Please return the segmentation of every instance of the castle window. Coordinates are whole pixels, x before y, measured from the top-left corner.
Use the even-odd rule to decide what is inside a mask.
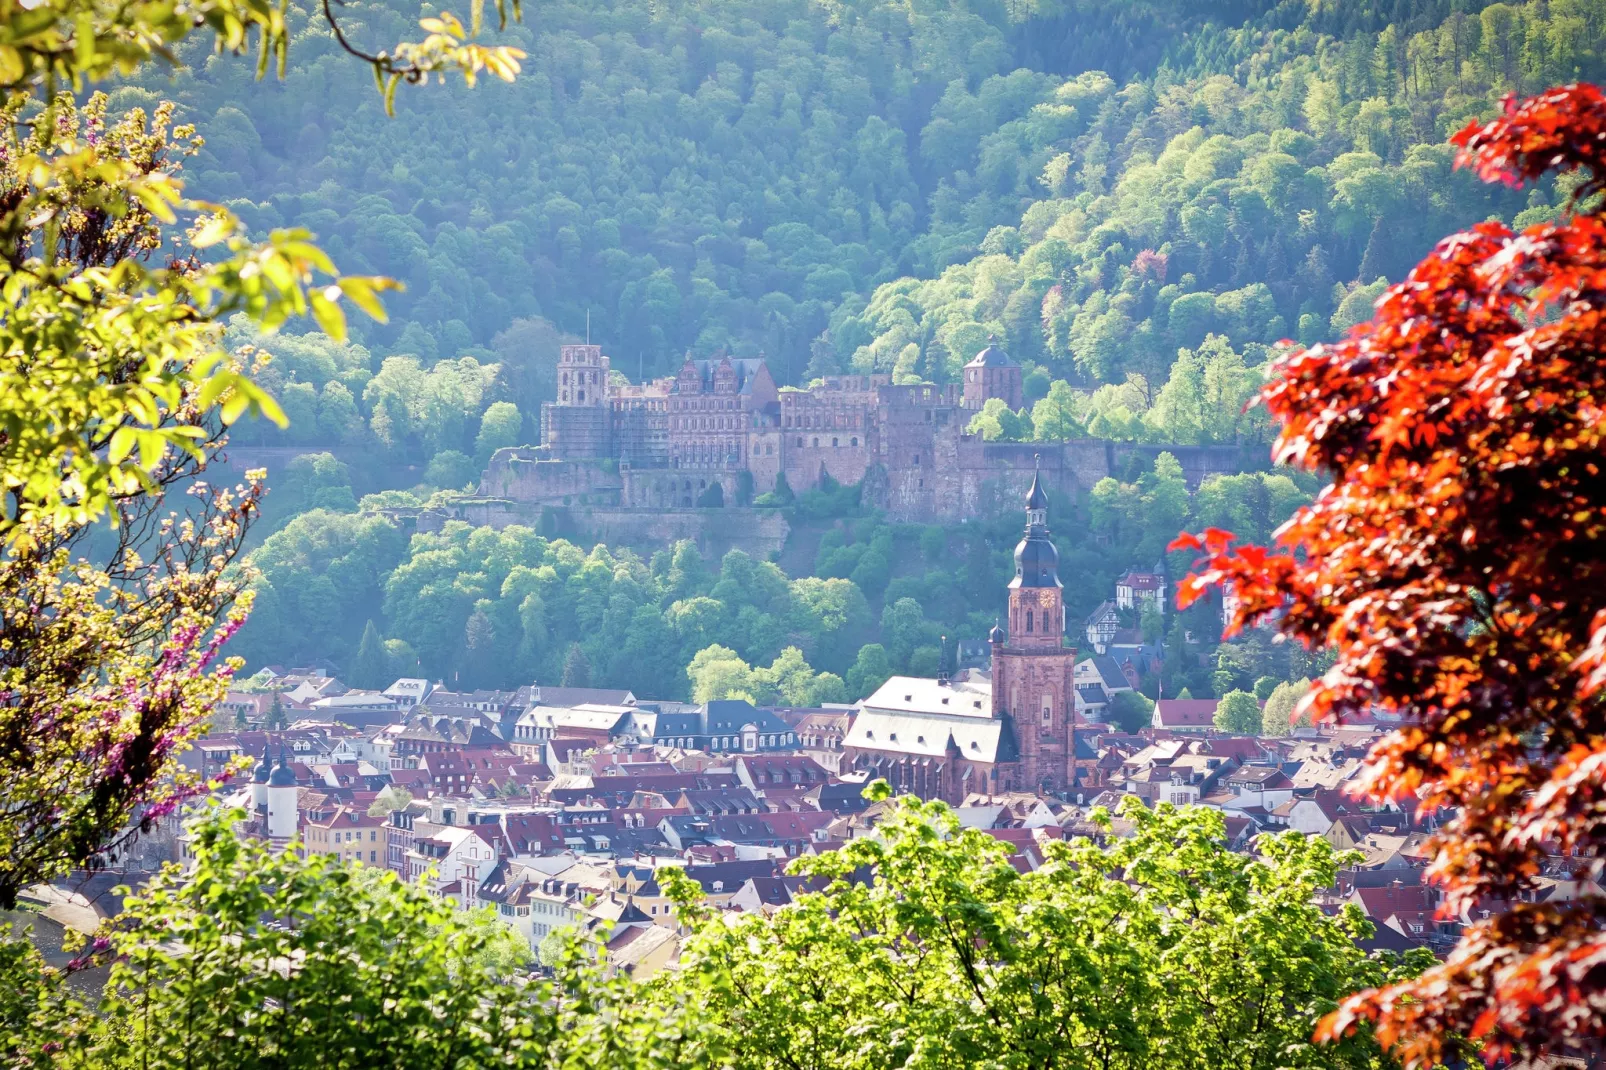
[[[796,439],[796,446],[801,448],[804,444],[804,440],[802,436],[798,436]]]
[[[917,453],[913,455],[913,465],[917,467],[920,466],[920,455]]]
[[[813,447],[818,448],[819,446],[819,441],[820,441],[818,437],[814,437],[812,441]]]
[[[585,393],[583,389],[578,392],[577,400],[583,402],[585,399]]]
[[[858,442],[857,437],[852,437],[850,440],[850,445],[857,448]]]
[[[831,441],[832,448],[839,447],[839,438],[833,437]]]

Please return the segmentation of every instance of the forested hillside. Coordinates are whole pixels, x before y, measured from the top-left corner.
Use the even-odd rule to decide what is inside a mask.
[[[1022,515],[1014,510],[958,528],[892,524],[852,507],[846,487],[835,503],[812,491],[793,509],[796,522],[825,527],[806,573],[797,577],[738,551],[706,563],[689,542],[650,554],[602,546],[588,548],[517,526],[500,532],[451,521],[441,533],[408,536],[383,516],[312,508],[269,537],[254,556],[261,571],[252,618],[231,647],[255,665],[327,656],[350,666],[348,684],[382,687],[396,676],[420,674],[475,686],[514,686],[534,680],[628,687],[643,696],[717,698],[736,693],[798,705],[863,697],[893,672],[936,673],[942,640],[979,639],[1001,615]],[[1127,568],[1153,566],[1179,529],[1219,526],[1263,539],[1310,495],[1288,475],[1259,473],[1214,478],[1190,495],[1176,460],[1163,453],[1154,464],[1098,483],[1083,510],[1057,499],[1052,510],[1073,640],[1086,614],[1111,595],[1116,577]],[[1309,666],[1294,646],[1261,646],[1213,659],[1219,625],[1214,608],[1203,603],[1186,615],[1130,615],[1127,624],[1167,643],[1166,663],[1147,688],[1211,694],[1223,669],[1232,687],[1249,688],[1261,676],[1293,680],[1309,674]],[[334,461],[325,460],[323,481],[300,464],[294,486],[302,501],[317,506],[351,490],[331,484]]]
[[[296,40],[289,79],[259,94],[243,64],[203,63],[173,83],[120,91],[120,104],[172,94],[208,140],[189,172],[197,193],[230,203],[254,226],[308,225],[347,269],[386,272],[406,282],[390,323],[361,338],[376,360],[396,353],[517,363],[529,359],[519,338],[496,339],[519,319],[541,317],[572,333],[591,325],[626,371],[664,372],[686,351],[765,352],[782,383],[806,379],[813,340],[829,327],[832,347],[816,349],[816,368],[851,364],[944,379],[993,332],[1055,376],[1118,382],[1130,370],[1161,380],[1176,351],[1219,329],[1236,345],[1319,335],[1359,313],[1344,289],[1400,269],[1435,235],[1470,220],[1527,206],[1451,174],[1443,136],[1502,93],[1596,71],[1606,3],[1572,0],[1448,13],[1448,4],[1359,5],[1122,3],[898,5],[756,0],[703,6],[617,1],[543,4],[505,36],[530,52],[515,85],[405,96],[396,122],[316,23]],[[347,8],[356,38],[382,43],[406,31],[399,7],[362,3]]]
[[[590,331],[630,376],[670,372],[685,353],[765,354],[782,384],[848,369],[943,383],[993,335],[1026,366],[1027,408],[1015,414],[993,401],[973,426],[988,438],[1104,437],[1178,443],[1264,443],[1265,417],[1244,407],[1277,340],[1330,338],[1366,316],[1373,298],[1438,236],[1492,215],[1524,222],[1550,215],[1559,190],[1505,191],[1454,171],[1447,135],[1509,93],[1605,72],[1606,0],[1381,3],[961,2],[941,7],[764,0],[701,5],[615,1],[542,5],[505,35],[529,53],[515,84],[404,95],[396,120],[316,22],[295,42],[291,78],[259,91],[242,65],[202,62],[173,82],[118,89],[115,105],[174,97],[207,140],[187,169],[197,193],[229,203],[252,227],[308,226],[345,270],[384,272],[405,282],[387,325],[363,325],[349,344],[312,335],[274,338],[267,381],[292,419],[289,428],[242,427],[238,440],[346,447],[377,471],[416,466],[421,486],[383,499],[397,504],[466,485],[495,447],[533,440],[559,340]],[[353,658],[366,623],[425,672],[560,676],[576,643],[594,680],[670,679],[710,642],[764,667],[790,645],[846,681],[862,645],[879,642],[895,668],[926,668],[936,630],[972,637],[986,627],[1016,516],[987,518],[958,538],[889,528],[849,507],[841,545],[822,549],[815,574],[854,584],[848,627],[831,639],[797,605],[799,577],[769,577],[790,593],[766,607],[728,602],[704,590],[670,583],[665,558],[542,544],[511,563],[489,532],[406,539],[356,503],[377,481],[326,456],[276,475],[269,531],[316,507],[262,547],[258,614],[239,639],[253,663],[319,654]],[[1210,487],[1170,508],[1165,473],[1129,472],[1059,519],[1074,610],[1095,606],[1120,568],[1151,564],[1171,531],[1209,515]],[[390,4],[350,6],[353,36],[378,43],[403,35],[411,15]],[[594,621],[568,607],[575,577],[609,574],[608,611]],[[893,642],[881,618],[905,597],[918,602],[919,640]],[[898,559],[897,573],[840,563],[853,554]],[[514,566],[559,577],[507,587]],[[1208,687],[1210,668],[1177,663],[1176,673]],[[676,611],[689,597],[721,603],[720,611]],[[242,324],[230,341],[261,342]]]

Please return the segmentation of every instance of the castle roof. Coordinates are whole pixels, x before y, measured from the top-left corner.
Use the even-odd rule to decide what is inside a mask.
[[[738,394],[751,394],[754,383],[760,372],[767,368],[763,358],[736,358],[724,357],[717,359],[687,360],[683,368],[689,367],[695,370],[701,382],[702,391],[714,391],[717,373],[727,364],[734,373]]]
[[[994,344],[990,344],[979,352],[970,362],[965,365],[966,368],[1001,367],[1013,367],[1016,363]]]
[[[269,787],[296,787],[297,783],[295,772],[289,767],[286,754],[282,751],[280,763],[272,772],[268,780]]]

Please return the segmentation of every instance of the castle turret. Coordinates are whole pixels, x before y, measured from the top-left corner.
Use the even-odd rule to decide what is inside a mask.
[[[989,344],[964,366],[962,373],[964,407],[972,409],[981,409],[990,398],[1001,398],[1011,410],[1019,410],[1023,404],[1022,368],[989,339]]]
[[[270,754],[270,748],[265,747],[263,755],[260,761],[254,769],[252,781],[252,806],[255,811],[260,812],[266,810],[268,799],[268,786],[272,770]]]
[[[283,844],[296,836],[298,824],[298,787],[294,772],[289,768],[287,751],[281,749],[280,761],[269,777],[267,784],[267,824],[270,839],[278,844]]]

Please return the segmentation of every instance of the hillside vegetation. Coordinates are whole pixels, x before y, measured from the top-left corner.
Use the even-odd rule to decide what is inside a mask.
[[[1436,236],[1492,215],[1527,223],[1553,214],[1563,190],[1488,187],[1455,170],[1445,136],[1510,93],[1602,72],[1606,0],[1512,4],[1096,3],[906,5],[759,0],[708,5],[615,2],[544,5],[506,35],[530,54],[515,84],[405,96],[396,122],[315,22],[293,49],[291,77],[261,93],[240,64],[202,62],[173,82],[118,89],[116,105],[174,96],[208,141],[187,169],[198,193],[229,203],[254,227],[308,226],[346,270],[387,272],[406,283],[389,320],[337,345],[317,335],[273,338],[267,378],[292,422],[241,428],[242,441],[345,447],[360,466],[417,466],[423,484],[368,502],[404,506],[470,485],[494,448],[533,440],[559,342],[590,331],[630,376],[670,372],[686,352],[765,355],[782,384],[846,369],[942,382],[993,336],[1026,366],[1026,409],[990,404],[971,427],[988,438],[1099,437],[1260,447],[1271,434],[1261,411],[1245,408],[1279,339],[1313,342],[1345,331]],[[408,540],[385,520],[358,512],[358,491],[383,483],[324,455],[277,474],[256,617],[239,639],[251,661],[354,655],[369,618],[415,670],[499,680],[578,673],[656,691],[696,687],[680,670],[710,644],[761,668],[792,647],[855,692],[882,662],[851,676],[861,648],[878,644],[890,669],[930,669],[936,633],[974,638],[989,625],[1017,517],[985,517],[966,531],[929,537],[848,511],[813,563],[814,579],[853,585],[835,632],[799,610],[798,577],[753,562],[776,596],[747,603],[671,582],[666,558],[461,530]],[[1127,472],[1056,512],[1073,612],[1093,609],[1122,568],[1152,565],[1172,532],[1220,513],[1263,530],[1308,488],[1258,475],[1223,499],[1221,480],[1191,496],[1161,470]],[[413,17],[394,4],[351,4],[355,36],[388,40]],[[1220,672],[1201,622],[1199,658],[1180,655],[1165,672],[1206,692]],[[885,614],[909,598],[898,619],[921,625],[894,641]],[[234,344],[262,344],[243,322],[230,331]]]
[[[243,64],[201,62],[175,80],[120,90],[117,105],[174,96],[208,141],[189,169],[196,193],[226,202],[255,227],[309,226],[346,269],[387,273],[407,283],[388,326],[366,326],[360,355],[346,365],[285,368],[320,394],[334,377],[353,395],[356,433],[374,434],[364,386],[386,356],[412,354],[423,366],[464,356],[500,367],[497,388],[470,406],[470,424],[493,399],[519,404],[526,438],[549,384],[554,330],[594,335],[630,375],[668,372],[686,351],[766,354],[783,384],[847,366],[945,381],[993,333],[1044,374],[1033,379],[1039,397],[1056,377],[1090,388],[1138,373],[1157,392],[1180,348],[1197,348],[1213,330],[1241,350],[1292,336],[1314,341],[1363,314],[1375,279],[1401,271],[1437,235],[1488,215],[1547,211],[1550,198],[1502,193],[1453,173],[1444,135],[1506,92],[1598,73],[1606,5],[1599,0],[1480,6],[1451,13],[1448,4],[1058,3],[907,6],[766,0],[700,5],[615,0],[599,4],[545,3],[506,35],[530,54],[515,85],[404,96],[396,123],[316,22],[297,40],[287,81],[258,93]],[[412,15],[399,6],[359,3],[346,8],[357,38],[383,41],[403,32]],[[348,400],[337,396],[317,434],[329,442]],[[472,453],[472,425],[455,448]]]

